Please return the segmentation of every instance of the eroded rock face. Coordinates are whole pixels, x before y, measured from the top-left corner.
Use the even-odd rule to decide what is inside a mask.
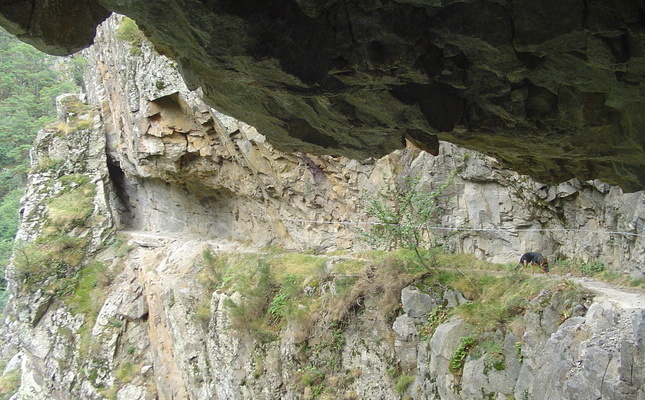
[[[447,181],[452,181],[441,200],[442,218],[436,223],[444,229],[435,232],[450,251],[471,254],[495,262],[516,262],[524,251],[540,251],[551,259],[576,259],[582,261],[602,261],[609,269],[632,274],[636,279],[643,276],[642,256],[645,246],[640,230],[645,219],[644,192],[624,194],[619,188],[597,181],[581,182],[574,179],[552,187],[503,168],[492,158],[442,142],[437,157],[411,148],[394,152],[386,157],[361,161],[302,153],[284,153],[271,146],[255,128],[220,113],[204,104],[199,90],[189,91],[171,60],[155,53],[148,42],[136,48],[115,36],[120,21],[112,17],[98,30],[97,43],[86,55],[91,69],[86,76],[89,101],[96,106],[104,124],[110,176],[115,188],[115,215],[122,229],[224,238],[266,245],[274,244],[294,249],[353,249],[366,245],[358,236],[368,220],[365,210],[371,196],[394,179],[419,178],[419,191],[431,193]]]
[[[547,183],[561,182],[575,176],[583,180],[598,178],[632,192],[645,187],[643,133],[645,104],[642,85],[645,61],[643,45],[642,3],[637,0],[497,1],[370,1],[348,2],[315,0],[299,1],[226,0],[201,2],[178,0],[163,2],[102,0],[85,2],[84,14],[101,7],[133,17],[160,51],[176,59],[189,86],[202,88],[210,105],[258,128],[280,150],[342,155],[358,159],[385,154],[403,146],[403,137],[434,154],[439,150],[437,138],[493,155],[507,166]],[[45,51],[54,52],[78,48],[68,36],[29,28],[21,36]],[[59,17],[57,13],[24,17],[23,3],[2,8],[5,27],[26,20],[42,26]],[[79,17],[74,23],[92,30],[96,21]],[[68,7],[66,16],[77,15],[77,7]]]
[[[19,359],[21,380],[13,399],[242,399],[293,400],[317,397],[307,372],[321,371],[314,367],[329,364],[326,392],[318,397],[388,399],[406,396],[417,399],[551,398],[608,397],[620,399],[643,398],[643,382],[645,322],[642,297],[626,305],[612,298],[590,304],[584,296],[568,297],[569,284],[543,291],[526,305],[526,314],[510,327],[491,333],[499,346],[493,366],[485,357],[467,356],[461,379],[448,370],[452,357],[472,328],[456,316],[439,325],[432,334],[425,327],[436,306],[454,307],[468,300],[459,291],[420,284],[417,288],[384,269],[369,267],[360,275],[371,281],[379,270],[388,286],[345,304],[350,310],[326,302],[331,314],[346,312],[346,323],[319,330],[305,319],[291,318],[270,337],[257,337],[237,325],[230,305],[241,302],[245,293],[224,290],[208,277],[207,253],[217,257],[238,252],[257,252],[260,245],[275,244],[290,248],[355,249],[361,245],[354,224],[364,221],[365,192],[373,192],[391,178],[419,177],[420,190],[434,190],[452,175],[454,181],[441,199],[441,227],[460,229],[438,237],[448,248],[496,261],[514,261],[529,245],[551,254],[604,261],[612,268],[642,277],[644,242],[639,234],[644,218],[643,192],[623,195],[621,189],[601,183],[572,180],[555,187],[501,168],[492,158],[442,142],[438,157],[410,148],[376,160],[360,162],[339,157],[281,153],[268,144],[254,128],[214,111],[201,101],[199,91],[189,91],[168,59],[157,55],[147,42],[136,48],[114,36],[119,20],[112,17],[99,31],[100,42],[85,54],[89,61],[87,96],[95,111],[78,101],[65,102],[58,127],[42,130],[34,151],[28,193],[24,201],[19,239],[33,243],[51,235],[53,222],[89,240],[82,277],[96,270],[97,280],[87,282],[72,296],[58,296],[45,289],[24,293],[25,277],[12,265],[7,276],[11,294],[0,334],[4,342],[0,353],[13,359],[5,371],[15,371]],[[83,223],[68,224],[51,213],[53,199],[83,184],[94,188],[89,215]],[[305,290],[306,296],[319,300],[340,288],[347,276],[344,272]],[[382,303],[388,297],[401,302],[401,315],[394,318]],[[324,255],[326,271],[345,257],[330,254]],[[134,50],[137,56],[118,62]]]

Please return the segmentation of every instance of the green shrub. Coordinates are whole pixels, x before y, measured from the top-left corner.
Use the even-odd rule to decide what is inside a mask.
[[[585,275],[589,276],[597,274],[602,272],[606,269],[603,263],[599,261],[591,261],[589,262],[581,265],[580,268],[582,274]]]
[[[465,363],[465,359],[471,350],[477,343],[475,337],[463,337],[459,339],[461,340],[460,344],[453,354],[453,355],[450,361],[449,369],[452,374],[459,378],[463,372],[463,368]]]
[[[218,289],[223,282],[223,274],[227,268],[228,260],[225,254],[214,254],[208,249],[203,249],[202,256],[203,261],[201,264],[202,268],[198,273],[198,279],[200,282],[207,290],[212,291]]]
[[[421,190],[419,177],[405,179],[398,185],[388,184],[381,188],[375,196],[368,198],[366,209],[369,216],[378,220],[368,230],[362,232],[363,237],[373,248],[385,248],[389,250],[404,248],[417,252],[421,249],[430,244],[432,233],[429,228],[437,223],[442,211],[438,204],[438,199],[452,182],[452,179],[445,183],[436,190],[431,192]],[[429,264],[419,254],[419,261],[427,268]]]

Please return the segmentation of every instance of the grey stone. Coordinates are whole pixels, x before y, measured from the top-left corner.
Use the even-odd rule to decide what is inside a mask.
[[[142,400],[146,398],[146,390],[142,387],[130,384],[125,384],[117,393],[117,400]]]
[[[437,307],[436,301],[429,295],[420,291],[416,286],[409,286],[402,289],[401,294],[402,307],[409,317],[417,319],[425,319],[433,309]]]
[[[21,368],[22,360],[22,353],[17,353],[6,364],[2,373],[3,377],[9,373]]]
[[[399,340],[403,341],[407,341],[411,339],[418,334],[418,330],[415,323],[414,319],[405,314],[396,318],[393,324],[392,329],[397,333]]]
[[[446,290],[443,296],[443,300],[447,307],[453,308],[468,301],[462,296],[464,295],[460,291],[456,290]]]

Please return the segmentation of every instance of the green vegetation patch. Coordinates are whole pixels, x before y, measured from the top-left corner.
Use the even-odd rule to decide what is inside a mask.
[[[449,368],[450,372],[454,375],[459,379],[460,379],[462,375],[466,357],[477,342],[476,338],[469,336],[460,338],[460,343],[458,347],[455,351],[450,361]]]
[[[118,368],[115,375],[116,379],[123,383],[127,383],[132,381],[135,376],[135,367],[132,362],[127,361],[121,364]]]
[[[47,206],[47,216],[48,220],[51,224],[67,230],[75,226],[83,226],[92,213],[94,208],[93,201],[93,195],[94,191],[91,187],[90,190],[76,191],[63,194],[53,199]]]
[[[20,385],[21,379],[21,371],[19,368],[0,376],[0,399],[7,399],[11,398],[13,394],[17,391]]]
[[[582,277],[590,277],[594,279],[619,285],[638,288],[645,289],[645,279],[641,278],[634,278],[627,274],[612,271],[606,267],[602,261],[592,259],[585,261],[580,260],[555,257],[551,264],[551,272],[560,275],[568,275]]]
[[[14,251],[14,262],[16,269],[23,284],[23,290],[33,292],[39,289],[52,292],[60,297],[73,293],[80,278],[78,274],[82,266],[90,240],[85,226],[94,209],[93,200],[95,189],[83,175],[69,175],[63,183],[67,184],[68,188],[50,200],[46,208],[46,220],[40,236],[31,243],[18,245]]]
[[[440,280],[441,284],[454,289],[460,290],[470,301],[455,308],[451,313],[457,314],[462,319],[482,332],[493,331],[509,324],[516,318],[523,315],[532,299],[536,297],[543,289],[552,292],[559,291],[564,291],[570,295],[572,299],[584,297],[584,291],[569,281],[558,280],[540,276],[530,276],[519,273],[491,274],[471,274],[468,280],[459,273],[455,272],[443,271]],[[476,285],[477,291],[473,290],[472,284]],[[425,281],[424,284],[430,284],[434,281]]]
[[[49,171],[56,171],[65,164],[65,159],[56,159],[48,157],[42,157],[38,159],[38,163],[30,168],[30,173],[41,173]]]
[[[80,268],[80,264],[84,257],[89,240],[85,238],[74,237],[66,235],[58,236],[42,237],[31,243],[17,247],[14,252],[14,263],[19,276],[23,284],[23,290],[27,292],[34,292],[40,289],[51,292],[59,296],[72,293],[75,287],[76,274]]]
[[[114,275],[103,262],[95,261],[79,271],[75,277],[75,289],[70,295],[64,299],[65,303],[69,305],[75,313],[82,313],[88,315],[97,311],[101,306],[105,298],[105,288],[112,282]]]
[[[415,380],[415,376],[411,375],[403,375],[398,378],[398,379],[395,385],[395,388],[398,393],[402,395],[403,394],[407,391],[410,386]]]
[[[276,255],[268,260],[271,269],[277,283],[279,284],[286,283],[290,285],[298,284],[299,285],[316,284],[315,280],[319,280],[324,277],[327,259],[319,256],[299,253],[284,253],[286,254]]]
[[[459,290],[468,301],[451,309],[442,304],[429,315],[427,324],[419,329],[421,338],[429,341],[436,327],[456,315],[472,327],[470,336],[462,338],[450,361],[450,368],[458,383],[467,356],[484,358],[485,372],[503,370],[506,366],[502,334],[531,308],[546,306],[552,296],[544,296],[546,304],[531,302],[544,290],[552,294],[560,292],[562,303],[574,307],[586,293],[572,283],[539,275],[533,276],[516,272],[507,265],[494,265],[480,261],[471,256],[446,254],[437,249],[400,249],[388,252],[374,251],[351,255],[333,256],[286,252],[272,249],[266,252],[249,254],[215,254],[206,250],[197,262],[199,279],[208,293],[217,290],[232,296],[226,305],[232,322],[232,329],[254,336],[261,352],[266,343],[278,340],[288,327],[289,333],[298,345],[298,358],[305,365],[293,380],[293,386],[314,398],[342,394],[352,382],[351,374],[342,371],[342,355],[346,345],[345,336],[347,325],[361,314],[366,304],[377,308],[376,314],[390,324],[401,312],[401,290],[411,284],[439,299],[446,290]],[[400,394],[406,393],[415,378],[399,373],[392,380]],[[195,309],[197,321],[209,322],[210,303],[206,301]],[[437,269],[430,270],[418,261],[419,257],[432,257]],[[258,362],[256,378],[262,374],[263,366]],[[343,389],[331,382],[343,382]],[[565,310],[563,318],[570,314]]]
[[[140,30],[135,21],[127,17],[123,17],[122,21],[117,28],[116,35],[117,39],[128,43],[132,46],[130,53],[135,56],[140,54],[142,44],[147,40],[145,36],[141,30]]]

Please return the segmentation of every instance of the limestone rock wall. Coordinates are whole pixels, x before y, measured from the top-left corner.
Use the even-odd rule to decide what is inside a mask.
[[[36,301],[24,306],[43,310],[38,321],[20,319],[11,323],[22,377],[20,389],[12,399],[204,399],[300,399],[327,398],[350,399],[481,399],[510,397],[532,399],[639,399],[644,395],[642,370],[645,365],[643,301],[634,307],[607,300],[591,302],[590,298],[572,298],[564,291],[544,291],[529,303],[525,316],[509,329],[494,333],[496,342],[501,343],[500,366],[492,367],[483,354],[467,356],[460,376],[451,373],[449,365],[463,338],[472,335],[471,326],[456,317],[438,325],[430,337],[421,334],[429,316],[439,304],[452,307],[466,300],[458,292],[411,286],[400,291],[402,313],[393,321],[380,310],[380,296],[365,296],[358,312],[347,315],[346,323],[330,332],[308,332],[298,320],[291,321],[278,333],[279,340],[267,341],[236,327],[229,302],[240,302],[240,294],[206,290],[196,277],[202,272],[201,254],[206,248],[215,253],[232,250],[225,241],[186,239],[129,235],[130,252],[111,266],[121,271],[109,286],[96,317],[88,322],[89,314],[71,314],[67,305],[55,299],[41,308]],[[323,369],[328,387],[316,389],[316,377]],[[105,261],[116,256],[109,250],[96,258]],[[318,289],[314,295],[323,297],[331,287]],[[250,250],[236,244],[236,251]],[[26,298],[17,298],[11,303],[24,302]]]
[[[467,252],[495,262],[515,262],[524,251],[540,251],[554,258],[602,261],[609,269],[643,275],[645,209],[643,192],[624,194],[621,189],[598,181],[582,182],[573,180],[554,186],[543,184],[503,168],[493,158],[443,143],[437,157],[410,147],[380,159],[355,160],[302,153],[284,153],[274,149],[256,129],[219,113],[202,102],[199,91],[188,91],[172,61],[156,54],[147,41],[134,46],[116,38],[119,21],[115,18],[98,31],[97,44],[87,54],[92,70],[88,75],[88,97],[101,113],[106,131],[108,162],[121,209],[118,213],[122,228],[225,237],[293,248],[354,248],[365,245],[356,238],[367,220],[364,211],[368,197],[390,182],[413,176],[419,178],[419,190],[431,191],[452,178],[441,205],[444,210],[441,226],[452,230],[436,230],[443,244],[454,251]]]
[[[437,158],[410,148],[377,160],[358,161],[335,157],[277,152],[255,129],[205,106],[198,91],[187,90],[170,60],[160,56],[145,42],[135,46],[116,38],[117,17],[100,30],[95,48],[85,54],[92,69],[88,74],[87,95],[99,118],[62,110],[81,129],[43,130],[34,152],[34,171],[24,203],[19,239],[29,243],[49,235],[54,222],[50,197],[65,191],[58,181],[65,175],[79,175],[74,182],[92,182],[94,195],[87,223],[58,221],[59,225],[88,240],[83,271],[71,270],[68,278],[93,273],[82,297],[65,297],[64,288],[48,286],[55,280],[44,280],[42,290],[26,291],[27,277],[18,273],[18,259],[8,271],[11,295],[3,327],[3,358],[11,359],[4,373],[20,369],[21,385],[12,399],[284,399],[323,398],[316,390],[317,365],[333,365],[333,375],[325,377],[336,384],[325,394],[345,399],[388,399],[402,397],[418,399],[549,398],[644,398],[642,369],[645,365],[644,304],[623,304],[612,299],[567,298],[564,290],[545,291],[532,301],[519,325],[496,333],[506,368],[491,368],[480,356],[466,358],[461,379],[449,372],[449,362],[470,327],[457,317],[439,325],[428,338],[420,333],[436,304],[452,307],[465,300],[460,293],[419,286],[401,289],[402,312],[392,320],[380,310],[378,296],[364,296],[360,312],[348,314],[347,323],[326,337],[307,331],[296,322],[287,324],[274,341],[263,341],[235,327],[228,303],[239,301],[241,294],[207,290],[199,280],[203,253],[252,252],[269,243],[296,249],[356,249],[366,245],[357,239],[356,223],[365,222],[363,193],[374,193],[386,180],[418,175],[421,190],[431,190],[455,175],[441,202],[443,228],[462,229],[436,233],[447,249],[474,253],[489,260],[514,262],[522,251],[538,249],[548,254],[601,260],[613,269],[642,275],[643,246],[642,235],[644,193],[622,194],[620,190],[597,181],[549,186],[501,168],[493,159],[443,143]],[[311,295],[322,296],[334,287],[323,286]]]

